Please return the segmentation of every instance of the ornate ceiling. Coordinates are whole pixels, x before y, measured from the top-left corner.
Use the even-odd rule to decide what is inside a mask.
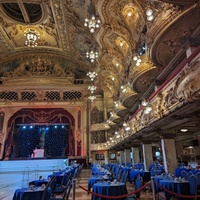
[[[0,0],[0,75],[4,76],[6,72],[12,72],[23,62],[40,59],[58,63],[63,69],[65,73],[72,73],[75,80],[80,80],[88,81],[87,72],[95,70],[98,74],[95,84],[97,88],[96,94],[100,94],[104,95],[106,101],[111,102],[119,100],[122,104],[121,108],[116,111],[120,117],[124,117],[135,112],[141,99],[146,98],[153,92],[154,87],[162,83],[166,78],[186,56],[186,49],[192,40],[194,46],[199,44],[200,30],[200,15],[199,11],[200,7],[199,1],[195,0],[182,0],[178,1],[174,0],[98,0],[48,0]],[[40,35],[37,47],[28,47],[25,43],[26,39],[23,33],[28,29],[33,29]],[[101,21],[100,26],[92,34],[88,28],[84,26],[85,18],[90,18],[94,16]],[[98,52],[99,57],[92,63],[86,57],[86,53],[92,50]],[[153,11],[154,20],[148,22],[146,12],[150,7]],[[136,54],[141,61],[140,65],[133,59]],[[124,93],[121,85],[125,88]]]

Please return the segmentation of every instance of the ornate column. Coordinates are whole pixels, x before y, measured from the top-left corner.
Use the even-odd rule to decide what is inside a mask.
[[[5,129],[6,131],[5,127],[7,126],[7,121],[5,119],[5,113],[6,112],[2,111],[0,113],[0,159],[2,159],[4,147],[5,135]],[[6,121],[6,125],[5,123]]]
[[[139,148],[132,147],[131,149],[132,151],[132,162],[133,166],[138,163],[140,162],[139,149]]]
[[[104,154],[105,164],[108,164],[108,159],[109,161],[108,155],[108,151],[105,151]]]
[[[177,166],[176,152],[175,143],[173,138],[175,137],[172,136],[165,136],[161,138],[161,145],[163,157],[164,167],[166,172],[174,173],[174,171]]]
[[[153,157],[152,148],[152,144],[144,144],[143,142],[142,147],[143,154],[144,168],[145,170],[149,169],[149,167],[153,162]]]
[[[125,162],[125,166],[126,164],[131,162],[130,151],[130,149],[125,149],[124,152]]]
[[[120,151],[120,164],[124,163],[125,161],[124,151]]]

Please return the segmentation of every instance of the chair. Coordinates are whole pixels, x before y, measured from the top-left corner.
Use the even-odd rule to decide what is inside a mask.
[[[187,173],[184,169],[182,172],[181,170],[181,177],[186,179],[187,181]]]
[[[128,171],[124,171],[122,175],[121,182],[124,182],[122,183],[126,184],[128,175]]]
[[[188,180],[189,181],[190,189],[190,195],[196,195],[197,191],[197,179],[195,175],[191,175]]]
[[[70,193],[72,186],[71,180],[69,178],[68,181],[65,187],[65,189],[63,193],[63,196],[59,197],[61,196],[57,197],[52,197],[47,200],[68,200],[69,198]],[[42,200],[44,200],[43,198]]]
[[[143,186],[143,178],[139,175],[138,175],[135,181],[135,191],[139,189]],[[141,191],[138,192],[133,195],[131,195],[125,198],[125,200],[135,200],[140,199],[140,195]]]
[[[189,179],[191,175],[193,175],[192,171],[189,171],[187,175],[187,181]]]
[[[135,182],[135,190],[137,190],[141,188],[143,184],[143,178],[141,176],[137,176],[137,178]],[[141,191],[139,193],[138,191],[135,195],[137,199],[140,199],[140,195]]]
[[[61,194],[64,193],[66,187],[68,183],[68,180],[72,180],[71,179],[72,174],[71,173],[68,175],[69,174],[65,174],[63,178],[65,178],[62,182],[63,183],[59,186],[53,189],[52,192],[53,195],[57,194]],[[64,184],[64,180],[66,183],[67,184]],[[66,177],[67,175],[67,181],[66,179],[65,181]]]
[[[199,172],[196,174],[195,175],[197,179],[197,195],[199,195],[200,193],[200,172]]]

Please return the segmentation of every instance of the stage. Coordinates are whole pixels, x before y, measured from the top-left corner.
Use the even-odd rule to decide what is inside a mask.
[[[0,161],[0,173],[19,172],[27,171],[31,172],[40,171],[56,171],[56,170],[65,168],[69,163],[67,158],[57,159],[38,158],[31,158],[27,159],[19,159],[3,161]]]
[[[84,164],[84,167],[87,167],[86,162],[86,158],[84,157],[56,157],[58,158],[54,157],[42,157],[40,158],[18,158],[2,161],[0,161],[0,173],[19,172],[30,171],[28,172],[45,171],[58,171],[56,170],[65,168],[70,165],[74,162],[81,164]]]

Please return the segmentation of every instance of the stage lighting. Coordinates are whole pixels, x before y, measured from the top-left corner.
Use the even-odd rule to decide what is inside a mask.
[[[62,127],[63,128],[64,128],[63,124]]]
[[[54,128],[57,128],[57,126],[54,126]]]
[[[26,129],[26,126],[23,126],[23,129]]]
[[[30,126],[31,130],[33,127],[34,126]]]

